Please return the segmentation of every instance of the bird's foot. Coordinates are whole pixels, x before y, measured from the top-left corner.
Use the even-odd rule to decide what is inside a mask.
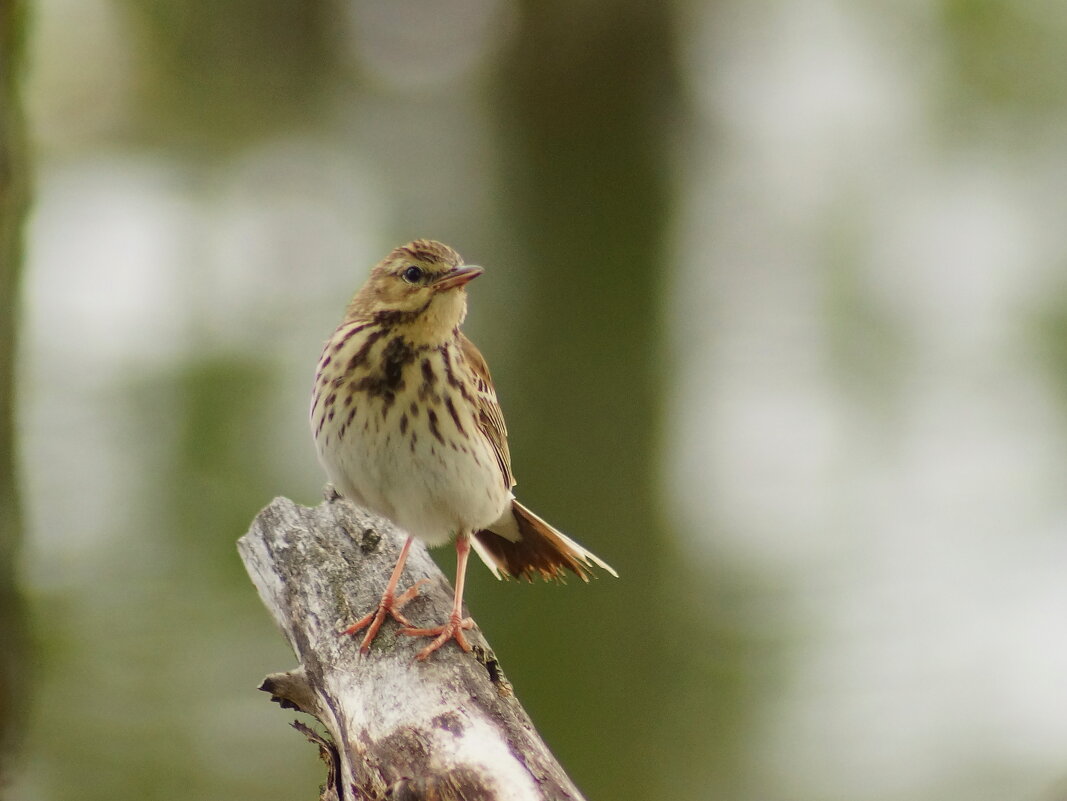
[[[400,613],[400,609],[419,594],[419,586],[429,581],[425,578],[417,581],[402,594],[396,595],[389,588],[382,596],[376,609],[342,631],[340,636],[353,635],[367,628],[367,632],[362,641],[359,649],[362,655],[368,653],[372,643],[387,616],[391,617],[404,627],[400,630],[405,632],[413,626],[405,616]]]
[[[436,637],[429,645],[417,654],[416,659],[422,662],[451,639],[455,639],[458,646],[465,652],[469,652],[473,649],[462,632],[473,628],[475,622],[470,618],[461,618],[459,614],[452,613],[448,622],[440,626],[428,628],[415,628],[410,626],[400,629],[399,633],[409,636],[415,636]]]

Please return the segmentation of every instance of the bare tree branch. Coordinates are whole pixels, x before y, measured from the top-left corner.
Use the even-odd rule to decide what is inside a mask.
[[[536,732],[477,627],[468,634],[474,652],[468,655],[449,643],[425,662],[414,661],[424,641],[397,634],[397,626],[388,620],[366,659],[358,656],[359,639],[337,634],[376,605],[405,536],[385,521],[337,498],[311,509],[279,497],[261,512],[237,547],[263,601],[295,651],[300,665],[293,670],[268,676],[262,687],[284,706],[314,715],[329,732],[330,741],[300,727],[322,750],[331,772],[322,798],[339,799],[491,799],[560,801],[583,798]],[[405,607],[405,615],[428,625],[445,620],[451,607],[451,587],[420,544],[414,545],[406,567],[403,586],[425,577],[421,595]]]

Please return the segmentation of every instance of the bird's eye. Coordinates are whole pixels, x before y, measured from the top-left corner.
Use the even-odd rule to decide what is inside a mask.
[[[406,268],[402,274],[403,279],[409,283],[414,284],[418,283],[423,276],[423,270],[417,266],[412,265]]]

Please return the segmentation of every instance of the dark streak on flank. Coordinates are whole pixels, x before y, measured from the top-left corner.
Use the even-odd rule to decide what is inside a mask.
[[[451,396],[445,396],[445,405],[452,418],[455,425],[461,435],[466,436],[466,432],[461,422],[460,418],[453,402]]]
[[[444,444],[444,440],[438,428],[438,418],[436,413],[433,409],[429,409],[428,412],[429,427],[432,434],[438,441]]]
[[[406,413],[402,413],[399,423],[400,432],[402,435],[405,434],[408,426],[408,417]]]
[[[448,385],[457,390],[467,403],[474,403],[475,402],[464,383],[458,379],[453,368],[449,345],[438,346],[437,350],[441,353],[445,370],[445,378]]]

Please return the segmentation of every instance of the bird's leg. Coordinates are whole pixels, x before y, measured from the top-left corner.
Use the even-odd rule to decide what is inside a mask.
[[[400,630],[401,634],[412,636],[421,636],[436,637],[433,641],[416,656],[416,660],[424,660],[452,638],[463,651],[470,652],[471,648],[463,633],[464,629],[472,629],[474,624],[472,618],[462,618],[462,601],[467,561],[470,549],[469,534],[461,534],[456,538],[457,566],[454,601],[448,622],[440,626],[429,628],[415,628],[408,626]]]
[[[408,536],[402,548],[386,588],[375,610],[365,616],[341,632],[342,635],[352,635],[369,626],[360,646],[360,652],[366,655],[370,647],[387,615],[392,617],[403,626],[410,628],[412,623],[399,612],[403,606],[418,595],[420,585],[429,580],[424,578],[414,583],[408,590],[397,596],[396,589],[413,540],[412,536]]]

